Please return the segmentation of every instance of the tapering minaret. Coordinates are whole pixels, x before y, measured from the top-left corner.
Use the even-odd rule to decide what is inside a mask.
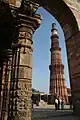
[[[66,104],[68,102],[68,98],[66,84],[64,76],[64,65],[62,64],[61,49],[59,46],[59,39],[58,32],[56,28],[56,24],[54,22],[52,25],[51,33],[52,31],[51,40],[51,50],[50,48],[51,54],[51,65],[49,66],[50,72],[50,94],[52,95],[56,95],[56,96],[61,98],[62,99],[63,98]]]

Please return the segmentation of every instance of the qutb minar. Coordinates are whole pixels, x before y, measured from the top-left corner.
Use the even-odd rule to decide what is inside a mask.
[[[64,65],[62,64],[61,49],[59,46],[59,39],[58,32],[56,26],[56,24],[54,23],[52,24],[51,35],[51,50],[50,48],[51,54],[51,65],[49,66],[50,72],[50,93],[51,95],[55,95],[61,99],[63,99],[66,104],[68,101],[68,97],[66,83],[64,75]]]

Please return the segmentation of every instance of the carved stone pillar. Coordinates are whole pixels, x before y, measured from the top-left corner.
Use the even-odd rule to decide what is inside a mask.
[[[1,92],[1,113],[2,113],[1,116],[2,117],[3,112],[2,112],[2,108],[3,98],[4,88],[5,90],[4,86],[5,88],[5,82],[6,70],[6,64],[7,66],[6,62],[7,62],[4,58],[3,65],[3,71],[2,76],[2,80],[1,89],[2,87]]]
[[[18,25],[19,29],[18,44],[20,44],[20,48],[17,49],[17,53],[19,50],[19,56],[15,59],[19,62],[16,62],[16,68],[18,68],[18,72],[17,75],[15,74],[13,89],[10,92],[10,97],[11,95],[10,99],[13,99],[12,104],[11,102],[9,106],[11,106],[9,112],[9,119],[11,120],[15,119],[13,120],[31,120],[31,104],[32,88],[32,50],[33,52],[32,45],[32,38],[33,34],[37,28],[38,28],[41,23],[41,16],[36,14],[37,15],[32,16],[28,16],[25,14],[18,14],[18,19],[19,21]],[[14,94],[13,92],[14,90]]]
[[[3,68],[3,60],[0,60],[0,120],[1,120],[1,112],[2,100],[2,93],[1,95],[2,89],[2,80]]]
[[[4,51],[5,56],[3,64],[3,69],[2,82],[2,87],[1,96],[2,94],[1,99],[1,112],[2,110],[1,115],[1,120],[7,120],[8,116],[8,111],[9,97],[10,85],[10,81],[11,77],[10,79],[11,73],[11,64],[12,50],[8,49]]]

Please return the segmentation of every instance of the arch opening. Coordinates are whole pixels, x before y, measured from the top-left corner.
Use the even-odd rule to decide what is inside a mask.
[[[80,50],[79,47],[80,43],[79,42],[80,33],[76,19],[72,12],[66,4],[61,0],[53,2],[54,1],[50,1],[48,0],[46,3],[46,0],[42,1],[43,0],[37,0],[39,1],[33,0],[37,3],[38,3],[42,6],[56,18],[60,24],[64,32],[65,40],[65,42],[67,50],[68,63],[69,71],[70,81],[72,96],[73,104],[75,113],[78,114],[79,114],[78,112],[80,108],[80,103],[78,102],[77,104],[77,101],[80,101],[80,87],[79,82],[80,74],[79,70],[80,72],[79,57]]]
[[[43,59],[42,61],[41,59],[43,68],[45,65],[47,65],[46,70],[49,66],[50,62],[50,52],[49,50],[51,46],[51,42],[50,38],[51,34],[51,27],[53,22],[57,24],[57,28],[59,33],[59,38],[60,36],[59,40],[60,46],[62,50],[62,52],[61,50],[63,64],[66,64],[67,66],[67,62],[66,49],[65,44],[64,40],[65,42],[64,34],[61,27],[60,26],[60,25],[54,17],[43,8],[42,7],[38,9],[37,13],[42,15],[43,17],[42,23],[41,25],[36,32],[33,37],[33,49],[34,47],[33,56],[33,70],[34,68],[33,73],[35,70],[35,65],[36,67],[38,70],[39,68],[39,63],[36,61],[40,61],[38,60],[42,58]],[[67,83],[68,87],[70,87],[69,80],[69,76],[66,75],[66,66],[65,68],[65,74],[68,79]],[[46,64],[44,65],[44,58],[45,60],[48,59]],[[33,76],[36,76],[34,75],[38,73],[35,72]],[[35,88],[39,86],[36,85],[36,86],[34,85]],[[36,62],[37,62],[37,66],[36,66]],[[43,58],[41,57],[42,55],[43,57]],[[43,41],[43,46],[42,44]],[[40,57],[39,55],[40,52]],[[39,70],[40,71],[42,68]],[[50,71],[45,71],[48,72]],[[50,78],[45,78],[48,79]],[[46,92],[45,89],[44,91]],[[46,56],[45,54],[46,52]],[[38,42],[39,41],[41,42]],[[39,46],[41,47],[38,47]],[[36,79],[37,81],[37,78]],[[35,84],[35,81],[34,82]]]

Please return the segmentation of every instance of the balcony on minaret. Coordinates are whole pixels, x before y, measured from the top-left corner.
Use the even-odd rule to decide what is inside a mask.
[[[49,70],[50,70],[54,69],[55,65],[54,63],[53,65],[49,65]]]
[[[50,49],[51,53],[54,49],[55,50],[61,51],[61,48],[56,46],[52,46]]]
[[[51,37],[58,37],[58,32],[56,26],[55,22],[54,24],[53,22],[51,32],[52,32]]]
[[[58,49],[59,49],[59,43],[58,38],[59,40],[58,32],[56,26],[56,24],[54,23],[52,24],[51,35],[51,49],[55,49],[53,50]]]

